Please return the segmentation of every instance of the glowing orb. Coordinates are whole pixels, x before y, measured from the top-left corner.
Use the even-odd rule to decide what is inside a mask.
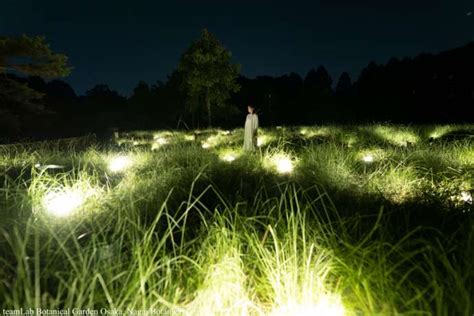
[[[278,173],[284,174],[292,172],[294,167],[292,161],[289,157],[280,155],[276,156],[272,159]]]
[[[235,160],[237,158],[233,155],[231,154],[227,154],[221,158],[224,159],[222,160],[229,162],[231,162]]]
[[[185,135],[184,138],[186,141],[194,141],[195,139],[195,135]]]
[[[365,162],[368,163],[370,163],[374,161],[374,157],[372,155],[368,154],[366,155],[361,159]]]
[[[157,144],[161,145],[168,144],[168,140],[164,138],[160,138],[162,137],[158,138],[155,140]]]
[[[269,139],[269,137],[265,135],[261,135],[263,136],[258,136],[257,139],[257,146],[260,147],[268,143]]]
[[[471,193],[466,191],[462,191],[460,197],[461,200],[469,204],[472,204],[473,200]]]
[[[78,191],[71,191],[59,192],[49,192],[43,199],[43,205],[47,212],[55,216],[60,217],[64,217],[69,215],[85,202],[85,195]]]
[[[202,148],[207,149],[211,147],[209,143],[205,142],[202,144]]]
[[[167,139],[160,137],[156,138],[155,137],[155,141],[152,145],[152,150],[155,150],[159,148],[164,145],[169,143]]]
[[[110,171],[115,172],[120,172],[124,170],[129,167],[132,163],[132,161],[129,157],[123,156],[116,156],[118,157],[114,157],[109,163],[108,167]]]

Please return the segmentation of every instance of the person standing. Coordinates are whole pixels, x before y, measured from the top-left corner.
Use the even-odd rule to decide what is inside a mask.
[[[243,149],[249,151],[255,151],[257,148],[257,134],[259,123],[258,116],[255,112],[255,108],[253,105],[249,104],[247,108],[248,112],[245,123],[244,142]]]

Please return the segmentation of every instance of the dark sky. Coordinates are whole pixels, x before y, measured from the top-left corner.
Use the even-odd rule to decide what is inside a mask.
[[[468,0],[409,0],[388,1],[376,0],[277,1],[219,0],[169,1],[121,0],[0,0],[0,35],[45,35],[53,50],[67,54],[75,71],[66,79],[80,95],[98,83],[104,83],[128,96],[140,79],[154,84],[157,80],[166,80],[166,76],[176,67],[180,56],[192,41],[199,36],[201,28],[206,27],[233,53],[233,61],[242,65],[242,74],[249,77],[260,75],[280,75],[294,71],[304,77],[310,68],[325,65],[335,81],[342,71],[348,71],[355,80],[361,69],[372,60],[383,64],[391,57],[413,56],[422,52],[434,53],[463,45],[474,39],[474,0]]]

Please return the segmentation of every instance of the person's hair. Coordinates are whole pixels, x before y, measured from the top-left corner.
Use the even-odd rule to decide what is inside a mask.
[[[249,103],[247,106],[253,108],[255,111],[255,106]]]

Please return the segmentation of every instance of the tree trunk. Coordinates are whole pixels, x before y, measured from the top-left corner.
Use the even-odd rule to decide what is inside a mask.
[[[205,99],[206,99],[206,104],[208,115],[208,124],[209,128],[213,127],[212,126],[211,106],[209,96],[209,88],[207,88]]]

